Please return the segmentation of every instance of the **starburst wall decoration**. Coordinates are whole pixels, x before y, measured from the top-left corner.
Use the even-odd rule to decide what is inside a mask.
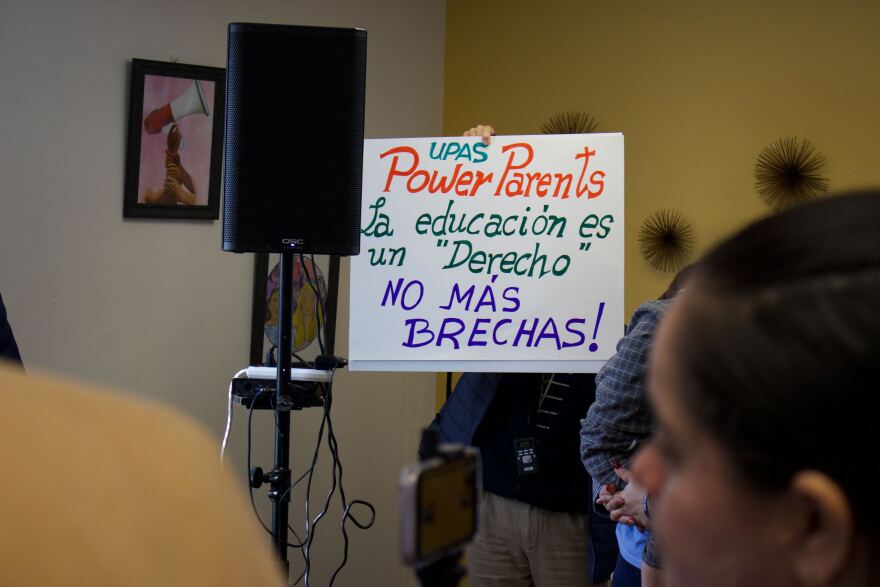
[[[693,229],[681,213],[675,210],[661,209],[648,217],[643,223],[639,230],[638,242],[642,256],[653,268],[666,272],[674,272],[683,266],[693,252],[694,242]]]
[[[775,211],[781,211],[803,203],[824,194],[828,187],[828,180],[822,173],[825,163],[825,157],[815,150],[808,140],[794,137],[787,137],[779,139],[766,147],[759,153],[754,172],[755,188],[763,201]]]
[[[543,134],[579,134],[592,132],[598,127],[598,121],[587,113],[581,112],[564,112],[552,116],[548,121],[541,125],[540,129]]]

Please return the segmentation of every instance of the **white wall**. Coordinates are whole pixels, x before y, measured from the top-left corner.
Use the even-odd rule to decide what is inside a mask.
[[[247,363],[253,257],[220,252],[220,221],[123,220],[122,211],[130,58],[140,58],[225,67],[227,22],[241,21],[362,27],[368,29],[367,136],[427,136],[441,133],[445,0],[208,1],[172,2],[3,0],[0,4],[0,176],[0,287],[26,366],[129,389],[139,395],[171,403],[205,424],[219,438],[225,422],[225,392],[230,375]],[[418,429],[432,416],[433,378],[428,374],[342,374],[337,377],[334,423],[344,464],[347,497],[372,500],[378,511],[377,527],[364,533],[350,526],[350,562],[336,585],[391,585],[412,583],[411,574],[397,563],[396,479],[401,464],[414,459]],[[335,509],[319,529],[313,553],[313,585],[323,585],[342,556],[338,527],[339,512]],[[294,413],[294,473],[298,474],[313,446],[319,413]],[[255,416],[255,464],[271,467],[272,418]],[[347,263],[343,263],[337,353],[347,350]],[[233,438],[232,461],[244,478],[245,413],[239,411]],[[330,473],[325,460],[312,494],[312,512],[323,501]],[[303,491],[298,487],[290,506],[297,525],[302,523]],[[294,570],[302,568],[296,552],[290,552]],[[182,482],[199,482],[180,471]],[[266,514],[264,493],[256,498]]]

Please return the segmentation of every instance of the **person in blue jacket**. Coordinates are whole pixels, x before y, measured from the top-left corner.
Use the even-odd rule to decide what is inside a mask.
[[[591,505],[591,481],[580,461],[579,446],[579,420],[594,399],[595,374],[464,373],[435,419],[439,441],[471,445],[480,449],[483,467],[480,524],[478,535],[468,551],[469,582],[472,586],[493,585],[556,587],[595,585],[607,581],[618,558],[613,522],[606,517],[596,516]],[[536,470],[527,470],[518,455],[523,443],[532,448],[536,458],[529,462]]]

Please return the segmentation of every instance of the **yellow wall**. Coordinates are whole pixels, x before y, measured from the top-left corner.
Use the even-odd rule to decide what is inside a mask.
[[[660,294],[671,276],[651,269],[639,256],[636,232],[646,216],[664,206],[682,211],[694,227],[698,253],[726,234],[769,210],[754,192],[752,175],[757,154],[764,146],[782,136],[806,136],[827,158],[826,172],[832,191],[880,183],[880,2],[750,0],[724,3],[702,0],[655,2],[648,0],[589,1],[447,0],[444,132],[455,135],[479,122],[491,122],[501,134],[533,134],[553,113],[582,109],[600,120],[599,131],[623,131],[626,145],[626,311],[631,312],[639,302]]]

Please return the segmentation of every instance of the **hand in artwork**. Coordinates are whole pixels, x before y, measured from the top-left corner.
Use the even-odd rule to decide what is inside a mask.
[[[167,195],[171,197],[173,201],[185,204],[191,204],[195,202],[196,196],[190,192],[175,178],[168,176],[165,181],[163,195]]]
[[[177,153],[182,142],[182,135],[177,124],[173,124],[169,132],[167,140],[167,151],[165,152]]]
[[[196,200],[196,190],[191,176],[182,164],[178,150],[182,142],[182,136],[178,126],[173,124],[168,134],[164,165],[166,174],[162,190],[154,191],[148,188],[145,192],[144,198],[147,203],[172,204],[193,204]]]
[[[179,162],[179,155],[176,162],[168,157],[167,156],[165,165],[166,169],[166,176],[176,180],[187,188],[190,192],[195,193],[193,181],[189,173],[182,166]]]

